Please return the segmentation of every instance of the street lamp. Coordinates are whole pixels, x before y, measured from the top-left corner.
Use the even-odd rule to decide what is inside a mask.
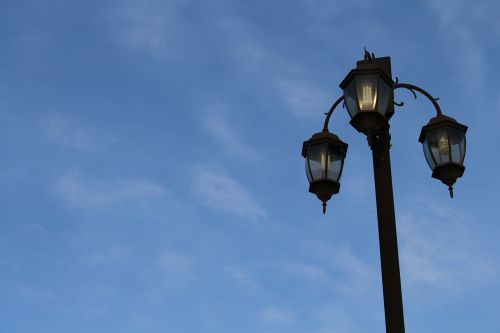
[[[323,213],[326,213],[326,202],[330,199],[332,195],[339,192],[340,184],[340,179],[347,150],[348,145],[341,141],[336,135],[327,131],[323,131],[313,135],[308,141],[304,142],[302,152],[302,156],[306,158],[306,172],[310,185],[309,192],[313,193],[323,202]]]
[[[453,185],[458,178],[462,176],[465,169],[463,162],[465,157],[466,147],[466,140],[465,135],[467,127],[458,123],[455,119],[442,115],[440,115],[431,119],[428,124],[423,127],[418,141],[423,144],[425,158],[430,167],[433,172],[432,177],[441,180],[449,189],[451,197],[453,197]]]
[[[432,171],[432,176],[447,185],[453,199],[453,184],[463,175],[465,168],[463,164],[466,151],[466,126],[459,123],[453,118],[443,115],[436,98],[417,86],[392,80],[390,57],[377,58],[365,50],[365,56],[340,84],[344,94],[337,99],[326,115],[322,132],[316,133],[303,144],[302,154],[306,162],[306,173],[310,184],[309,191],[317,196],[322,202],[324,214],[326,210],[326,203],[335,194],[339,192],[341,175],[348,146],[336,135],[329,132],[328,127],[329,121],[336,107],[342,103],[346,106],[351,119],[350,124],[358,131],[366,135],[372,152],[377,208],[386,329],[386,333],[404,333],[404,322],[396,228],[390,158],[390,142],[389,121],[394,113],[394,105],[404,106],[394,101],[394,89],[405,88],[412,92],[416,99],[416,91],[428,98],[435,107],[436,115],[422,128],[419,141],[423,146],[425,159]]]
[[[394,113],[393,96],[393,92],[392,87],[394,83],[391,77],[390,68],[390,57],[385,57],[359,62],[356,69],[351,70],[344,80],[339,84],[344,93],[344,100],[351,119],[351,125],[361,133],[368,134],[382,127],[391,117]]]

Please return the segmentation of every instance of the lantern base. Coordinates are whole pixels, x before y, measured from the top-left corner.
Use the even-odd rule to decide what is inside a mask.
[[[350,124],[358,131],[366,135],[368,135],[380,129],[383,125],[387,124],[387,119],[385,118],[379,113],[375,111],[360,111],[351,119]]]
[[[330,200],[333,195],[339,193],[340,184],[336,182],[329,180],[321,180],[315,181],[310,183],[309,192],[315,194],[323,203],[323,214],[326,210],[326,202]]]
[[[459,178],[464,174],[465,166],[454,163],[446,163],[448,164],[441,165],[437,167],[433,170],[432,177],[439,180],[444,184],[449,186],[450,195],[453,199],[453,185],[456,181]]]

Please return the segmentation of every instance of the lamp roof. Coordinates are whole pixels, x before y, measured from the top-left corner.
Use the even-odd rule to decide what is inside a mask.
[[[338,146],[340,146],[347,150],[348,144],[344,143],[338,136],[328,131],[322,131],[317,133],[316,133],[308,140],[303,142],[302,155],[304,157],[306,157],[306,151],[309,146],[325,142]]]
[[[358,61],[356,68],[351,70],[344,79],[339,85],[343,90],[355,75],[370,74],[378,74],[383,79],[391,86],[394,84],[392,77],[390,57],[382,57],[378,58],[370,59]]]
[[[419,137],[419,142],[423,143],[425,139],[425,135],[428,131],[446,126],[452,127],[462,131],[465,133],[467,131],[468,127],[464,125],[457,122],[454,118],[444,115],[438,115],[438,116],[431,118],[427,124],[423,126]]]

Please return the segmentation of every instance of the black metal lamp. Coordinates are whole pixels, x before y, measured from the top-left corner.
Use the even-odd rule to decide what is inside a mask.
[[[428,124],[423,127],[420,135],[419,140],[423,145],[424,154],[428,164],[433,172],[431,177],[441,180],[444,184],[448,185],[451,197],[453,197],[453,184],[463,175],[465,168],[463,164],[466,151],[466,139],[465,134],[467,130],[467,126],[460,124],[453,118],[443,115],[438,115],[430,120]]]
[[[400,274],[390,156],[391,139],[389,121],[394,112],[394,105],[403,106],[403,102],[399,103],[394,101],[394,90],[402,88],[407,89],[417,98],[417,91],[429,99],[436,109],[436,117],[432,118],[422,129],[419,140],[423,145],[425,157],[432,171],[432,177],[437,178],[447,185],[453,198],[453,184],[463,175],[465,168],[463,164],[466,151],[466,135],[467,127],[459,123],[454,119],[443,115],[436,98],[420,87],[406,83],[393,82],[389,57],[376,58],[365,50],[364,60],[357,62],[357,67],[349,73],[340,85],[344,94],[336,100],[326,115],[322,132],[314,134],[309,140],[304,142],[301,155],[306,158],[306,172],[310,184],[309,192],[314,193],[323,203],[323,212],[326,212],[326,202],[335,194],[339,192],[340,180],[347,149],[347,145],[336,136],[328,131],[328,125],[335,108],[343,102],[347,108],[351,118],[350,124],[357,130],[367,136],[372,153],[377,212],[386,329],[387,333],[405,333]]]
[[[326,212],[327,201],[335,194],[339,192],[340,184],[340,179],[347,150],[348,145],[340,140],[338,136],[327,131],[323,131],[313,135],[309,140],[303,143],[302,155],[305,159],[305,164],[307,177],[310,184],[309,191],[317,196],[323,203],[323,213]]]
[[[365,51],[365,57],[363,61],[358,61],[356,69],[351,70],[344,80],[339,84],[344,93],[344,100],[351,118],[351,125],[357,130],[367,135],[382,127],[390,118],[394,114],[393,95],[393,87],[394,83],[391,77],[391,66],[389,57],[376,58]]]

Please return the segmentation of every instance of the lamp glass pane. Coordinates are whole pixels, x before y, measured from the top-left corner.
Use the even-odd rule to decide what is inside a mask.
[[[329,161],[327,171],[327,178],[333,181],[338,182],[340,178],[343,166],[343,162],[345,154],[341,152],[339,148],[335,147],[330,147],[329,152]]]
[[[316,145],[310,146],[307,150],[307,158],[308,168],[310,171],[310,175],[308,175],[309,182],[320,180],[326,178],[326,171],[329,167],[330,163],[328,156],[328,143],[322,143]]]
[[[355,80],[352,80],[344,90],[344,100],[347,107],[348,112],[352,119],[359,111],[356,101]]]
[[[454,163],[462,164],[465,156],[465,133],[455,128],[449,128],[449,133],[451,152],[451,158]]]
[[[438,166],[450,162],[450,149],[448,133],[447,128],[443,127],[444,128],[440,128],[432,130],[427,134],[428,143],[433,157],[437,165]]]
[[[308,181],[310,183],[312,182],[312,178],[311,171],[309,167],[309,160],[307,157],[305,160],[305,169]]]
[[[378,101],[377,110],[381,115],[385,116],[386,112],[387,112],[389,107],[389,103],[391,102],[392,90],[388,83],[380,78],[379,81],[379,86]]]
[[[373,111],[376,109],[378,92],[377,75],[361,75],[356,78],[356,91],[359,109],[362,111]]]
[[[431,170],[434,170],[435,164],[434,160],[433,160],[431,152],[428,141],[426,138],[423,143],[423,147],[424,153],[425,158]]]

